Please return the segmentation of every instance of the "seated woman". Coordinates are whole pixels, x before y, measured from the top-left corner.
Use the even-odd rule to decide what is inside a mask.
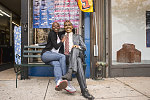
[[[66,80],[62,80],[62,78],[61,77],[66,74],[66,58],[64,54],[59,53],[60,49],[61,45],[62,46],[65,39],[65,38],[60,39],[62,38],[60,38],[62,34],[62,33],[59,32],[60,27],[59,23],[55,22],[52,25],[52,31],[49,33],[47,42],[46,46],[43,50],[41,54],[41,58],[44,63],[48,64],[52,64],[54,67],[54,73],[56,85],[55,90],[59,91],[66,88],[68,85],[68,81]]]

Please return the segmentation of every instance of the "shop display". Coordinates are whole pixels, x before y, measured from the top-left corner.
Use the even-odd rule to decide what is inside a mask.
[[[141,62],[141,52],[139,50],[135,49],[135,45],[133,44],[123,44],[122,48],[118,51],[117,52],[117,62],[129,63],[140,62]]]
[[[54,0],[33,0],[33,28],[51,28],[51,25],[54,21],[54,14],[53,16],[54,12]]]
[[[70,20],[75,28],[79,26],[79,9],[77,5],[77,2],[74,0],[33,0],[33,28],[50,28],[52,27],[52,23],[55,21],[59,23],[61,28],[63,28],[63,25],[65,20]]]

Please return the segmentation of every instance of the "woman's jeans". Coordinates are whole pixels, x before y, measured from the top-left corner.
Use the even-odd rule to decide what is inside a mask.
[[[52,52],[51,51],[47,51],[44,53],[43,54],[41,57],[42,61],[47,64],[52,64],[54,66],[54,70],[55,82],[57,83],[58,80],[61,79],[62,76],[66,74],[66,58],[64,54]]]

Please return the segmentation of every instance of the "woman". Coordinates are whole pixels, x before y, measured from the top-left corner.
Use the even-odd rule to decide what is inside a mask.
[[[47,42],[46,46],[43,50],[41,54],[41,58],[44,63],[48,64],[52,64],[54,67],[54,73],[56,85],[55,90],[59,91],[66,88],[68,84],[68,81],[66,80],[62,80],[61,77],[66,74],[66,59],[64,54],[59,53],[61,45],[62,47],[63,45],[64,40],[65,42],[65,37],[61,40],[60,36],[61,38],[62,33],[59,32],[60,27],[59,23],[55,22],[52,25],[52,31],[49,33]]]

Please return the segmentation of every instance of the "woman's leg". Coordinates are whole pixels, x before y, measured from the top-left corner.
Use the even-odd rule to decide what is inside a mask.
[[[60,91],[63,89],[64,89],[68,86],[68,82],[66,80],[62,80],[61,76],[62,78],[62,69],[61,69],[59,61],[53,61],[49,63],[52,64],[54,67],[54,71],[55,81],[56,85],[55,90]]]
[[[54,67],[54,73],[56,85],[55,90],[60,91],[61,91],[61,90],[66,88],[68,84],[67,80],[62,80],[61,76],[62,78],[62,74],[63,76],[66,72],[66,60],[65,55],[59,53],[55,53],[50,51],[46,51],[48,52],[43,53],[42,58],[41,56],[42,61],[48,64],[52,64]]]
[[[57,61],[61,64],[60,65],[62,71],[62,75],[65,75],[66,73],[66,58],[64,54],[57,53],[49,51],[45,51],[47,52],[43,53],[42,58],[41,56],[42,61],[46,63],[50,63],[52,61]]]
[[[59,79],[60,80],[62,76],[62,69],[61,69],[59,61],[53,61],[49,63],[52,64],[54,67],[54,71],[55,83],[57,83]]]

